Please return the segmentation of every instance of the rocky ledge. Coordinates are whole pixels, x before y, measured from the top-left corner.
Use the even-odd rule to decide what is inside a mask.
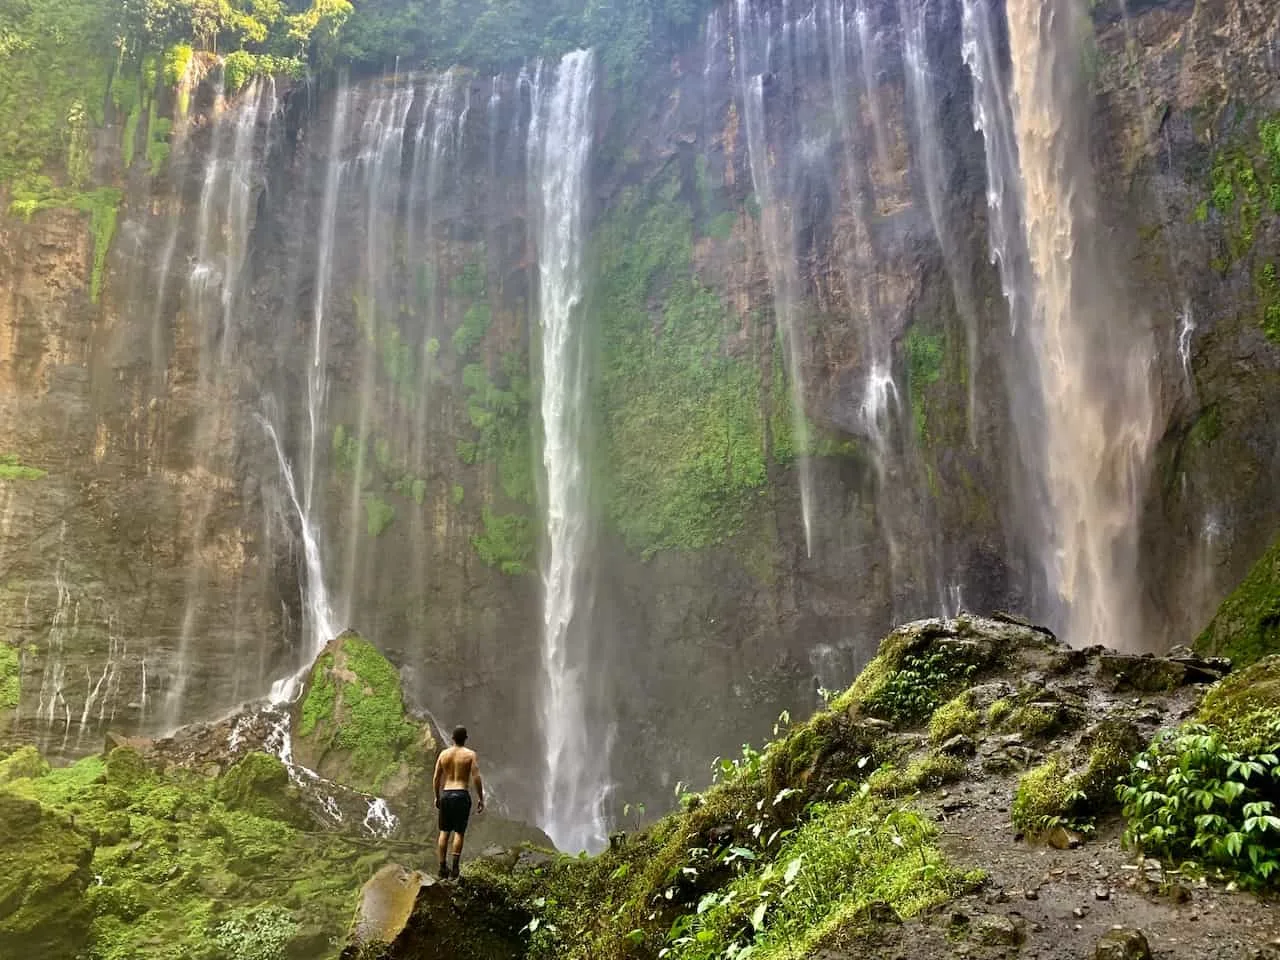
[[[1047,632],[1011,618],[962,618],[915,623],[895,631],[851,688],[802,725],[781,720],[777,740],[716,765],[716,783],[703,793],[680,792],[680,811],[642,830],[615,836],[610,850],[595,859],[553,859],[497,850],[469,866],[460,884],[441,884],[394,867],[369,884],[347,956],[385,960],[548,958],[711,960],[975,958],[1249,960],[1280,958],[1280,918],[1274,908],[1280,841],[1280,760],[1280,658],[1267,659],[1235,674],[1225,660],[1176,651],[1168,657],[1123,656],[1103,649],[1070,650]],[[386,924],[387,884],[397,890],[395,922]]]

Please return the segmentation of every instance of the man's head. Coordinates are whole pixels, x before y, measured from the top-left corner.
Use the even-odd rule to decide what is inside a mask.
[[[459,725],[453,730],[452,738],[455,745],[460,746],[465,746],[468,736],[467,729],[463,726]]]

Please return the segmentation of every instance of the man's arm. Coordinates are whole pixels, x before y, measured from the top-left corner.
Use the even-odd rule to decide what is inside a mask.
[[[441,753],[436,762],[433,780],[433,788],[436,807],[439,807],[442,787],[444,779],[443,753]]]
[[[485,809],[485,801],[483,783],[480,772],[478,757],[473,760],[473,781],[478,797],[478,802],[477,813],[483,813]]]

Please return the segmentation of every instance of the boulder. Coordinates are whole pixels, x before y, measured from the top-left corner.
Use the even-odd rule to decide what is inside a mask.
[[[375,952],[396,940],[404,930],[413,912],[421,888],[425,882],[435,882],[432,878],[419,872],[409,870],[397,864],[387,864],[372,877],[362,888],[356,916],[349,939],[349,945],[343,956],[358,956]]]
[[[429,785],[437,746],[429,724],[411,717],[405,708],[400,677],[395,667],[371,644],[354,632],[347,632],[332,640],[312,666],[301,695],[292,709],[294,759],[328,779],[366,794],[382,796],[393,802],[415,794],[433,806]]]
[[[1113,928],[1100,939],[1094,954],[1095,960],[1151,960],[1151,952],[1145,936],[1137,929]]]
[[[302,801],[298,789],[290,780],[287,769],[277,757],[255,751],[247,755],[233,766],[217,781],[215,795],[230,808],[265,818],[279,820],[300,827],[312,826],[313,821]]]
[[[5,759],[0,761],[0,785],[24,778],[38,778],[49,771],[49,766],[35,747],[26,746],[19,749]]]
[[[531,918],[525,909],[512,901],[498,884],[484,877],[468,876],[457,882],[447,882],[397,867],[387,867],[366,885],[352,938],[341,955],[342,960],[522,960],[528,950],[523,932]],[[411,912],[405,920],[406,901],[411,905]]]
[[[86,938],[92,911],[85,893],[91,881],[92,842],[67,819],[42,807],[39,803],[0,790],[0,957],[22,957],[26,960],[60,960],[77,955]]]

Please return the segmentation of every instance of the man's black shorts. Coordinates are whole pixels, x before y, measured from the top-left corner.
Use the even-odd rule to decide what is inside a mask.
[[[468,790],[444,790],[441,794],[439,806],[439,831],[449,833],[465,834],[468,824],[471,811],[471,797]]]

